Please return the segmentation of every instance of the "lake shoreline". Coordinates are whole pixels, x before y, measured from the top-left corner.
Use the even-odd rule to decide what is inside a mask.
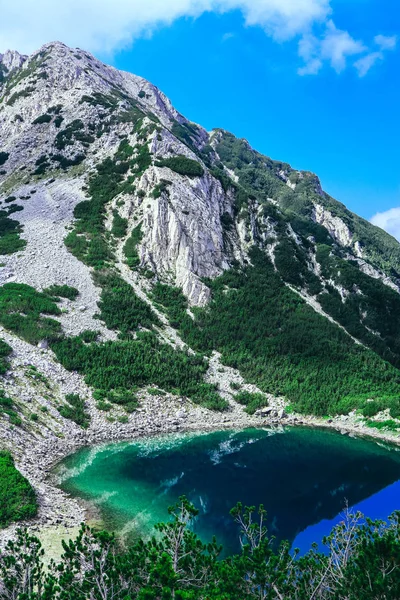
[[[16,465],[29,480],[37,491],[39,507],[38,516],[32,520],[12,525],[0,532],[0,546],[4,546],[8,540],[14,537],[17,528],[26,526],[41,539],[54,538],[60,547],[61,540],[76,536],[81,523],[88,520],[87,505],[82,501],[67,494],[58,487],[54,469],[63,459],[84,447],[96,446],[121,442],[127,442],[158,435],[174,433],[204,433],[221,430],[239,430],[253,427],[277,429],[281,431],[285,427],[306,427],[338,431],[344,435],[367,438],[375,442],[400,446],[400,435],[395,432],[371,429],[361,422],[358,416],[339,416],[328,420],[316,417],[285,413],[282,407],[277,406],[274,416],[247,415],[240,405],[232,406],[228,413],[214,413],[182,399],[165,399],[147,398],[140,412],[127,424],[111,424],[104,418],[98,420],[87,430],[72,430],[69,438],[58,438],[54,436],[40,441],[27,438],[24,446],[16,458]],[[162,401],[163,413],[159,409]],[[180,414],[179,419],[174,416]]]

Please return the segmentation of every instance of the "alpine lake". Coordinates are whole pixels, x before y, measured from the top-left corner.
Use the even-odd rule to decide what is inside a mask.
[[[193,527],[203,541],[209,541],[214,534],[226,553],[239,551],[238,530],[228,512],[239,501],[246,505],[257,506],[262,503],[267,511],[268,532],[278,541],[285,539],[305,553],[314,541],[320,542],[340,519],[345,505],[362,511],[367,517],[386,519],[391,512],[400,509],[400,449],[387,444],[349,437],[333,431],[305,428],[289,428],[278,430],[256,429],[215,431],[210,433],[179,433],[85,448],[66,458],[56,468],[56,475],[63,490],[88,502],[101,518],[101,525],[126,539],[151,536],[155,524],[168,519],[168,507],[176,502],[180,495],[186,495],[199,511]]]

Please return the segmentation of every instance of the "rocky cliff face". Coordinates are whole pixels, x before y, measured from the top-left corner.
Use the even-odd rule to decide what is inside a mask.
[[[152,156],[158,160],[178,155],[198,160],[193,150],[170,132],[173,127],[181,127],[189,123],[175,111],[168,99],[156,87],[139,77],[107,67],[85,52],[70,49],[60,44],[49,44],[26,60],[15,53],[6,53],[2,59],[9,73],[3,87],[0,114],[0,149],[10,155],[3,166],[1,178],[3,193],[25,194],[27,182],[35,181],[37,194],[35,204],[40,205],[42,195],[53,175],[68,181],[75,180],[84,185],[83,174],[106,157],[113,155],[123,136],[132,147],[145,141]],[[151,269],[162,278],[181,286],[194,304],[205,304],[209,293],[200,278],[217,276],[229,263],[225,254],[220,216],[227,211],[232,211],[232,200],[223,190],[220,183],[207,172],[201,177],[183,177],[169,169],[150,166],[138,181],[135,194],[126,194],[118,199],[121,215],[126,215],[132,224],[142,223],[143,238],[139,250],[142,266]],[[200,149],[208,140],[207,132],[196,127],[194,149]],[[151,193],[163,179],[168,180],[168,192],[155,199]],[[78,184],[68,201],[71,207],[82,199]],[[139,115],[142,122],[142,130],[132,131],[132,121]],[[47,177],[35,177],[41,166],[46,165]],[[62,171],[56,168],[64,161],[79,165],[69,165]]]

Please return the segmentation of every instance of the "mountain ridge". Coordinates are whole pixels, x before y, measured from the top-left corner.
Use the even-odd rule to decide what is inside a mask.
[[[400,358],[400,245],[391,236],[354,214],[323,191],[318,176],[259,154],[248,142],[218,128],[208,132],[176,111],[164,93],[143,78],[106,66],[87,52],[53,41],[26,58],[12,51],[1,55],[0,106],[0,192],[1,208],[0,249],[5,261],[0,273],[0,322],[8,334],[22,337],[82,376],[100,406],[120,416],[120,408],[145,386],[153,383],[168,394],[184,396],[207,407],[238,411],[241,402],[251,412],[285,402],[298,411],[323,415],[340,413],[391,420],[396,431],[400,408],[398,397]],[[222,358],[218,369],[231,368],[245,376],[241,393],[235,386],[220,396],[218,375],[210,385],[204,378],[213,352]],[[133,376],[124,366],[124,352],[138,367]],[[158,360],[170,361],[171,376],[167,379]],[[24,423],[30,410],[21,407]]]

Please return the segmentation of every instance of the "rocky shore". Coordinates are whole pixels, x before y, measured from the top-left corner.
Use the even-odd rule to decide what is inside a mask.
[[[394,432],[371,429],[361,422],[360,418],[355,415],[341,416],[326,420],[313,417],[286,413],[283,407],[278,405],[267,407],[254,416],[247,415],[239,405],[232,405],[228,413],[215,413],[194,405],[184,400],[167,397],[147,396],[142,402],[140,407],[127,424],[111,423],[103,417],[97,419],[88,430],[78,430],[71,428],[70,436],[62,438],[50,436],[38,443],[34,437],[26,438],[23,451],[17,459],[17,466],[37,490],[39,503],[39,513],[35,520],[22,524],[14,525],[1,532],[0,537],[1,546],[12,537],[17,527],[26,525],[40,536],[54,544],[54,537],[61,539],[76,534],[80,523],[88,519],[87,507],[85,503],[69,496],[57,487],[57,475],[52,471],[56,464],[68,455],[85,446],[90,446],[176,432],[203,432],[222,429],[239,429],[248,427],[279,428],[294,426],[321,427],[335,430],[344,435],[369,437],[381,442],[400,445],[400,436]]]
[[[210,411],[187,400],[150,387],[139,392],[139,408],[128,416],[121,407],[114,406],[110,412],[99,411],[90,389],[79,374],[66,371],[55,359],[50,349],[32,346],[1,328],[1,337],[13,347],[9,372],[2,379],[2,386],[7,396],[13,398],[23,419],[20,427],[10,425],[5,418],[0,420],[0,444],[12,452],[18,469],[26,476],[37,492],[39,509],[37,518],[29,522],[14,525],[0,532],[0,547],[15,534],[16,528],[25,525],[38,535],[46,547],[51,549],[49,555],[57,557],[61,550],[61,539],[75,537],[81,522],[92,519],[93,514],[83,502],[64,493],[57,485],[58,481],[53,469],[62,459],[83,447],[129,440],[156,435],[180,432],[203,432],[221,429],[239,429],[254,427],[282,428],[292,426],[322,427],[352,436],[366,436],[380,442],[400,444],[400,434],[367,427],[365,420],[354,413],[327,419],[288,413],[285,399],[266,394],[268,406],[249,416],[234,399],[237,389],[261,393],[257,386],[245,383],[238,371],[222,364],[217,352],[210,359],[207,380],[217,385],[219,392],[229,403],[229,410],[223,413]],[[85,399],[86,408],[90,416],[90,425],[87,430],[61,416],[58,408],[67,394],[78,394]],[[389,418],[388,414],[382,413],[375,418],[382,420]]]

